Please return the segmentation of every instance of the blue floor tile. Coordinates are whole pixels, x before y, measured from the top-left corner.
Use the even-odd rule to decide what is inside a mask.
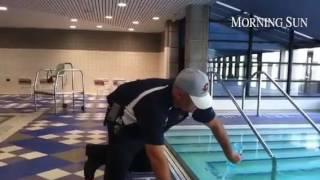
[[[40,138],[36,138],[32,139],[19,141],[14,142],[15,145],[21,146],[28,149],[41,152],[48,154],[56,153],[61,152],[67,151],[74,148],[73,146],[67,145],[60,143],[48,140],[38,139]]]

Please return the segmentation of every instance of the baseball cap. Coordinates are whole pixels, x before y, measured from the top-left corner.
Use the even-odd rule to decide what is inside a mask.
[[[187,93],[188,93],[195,106],[199,109],[207,109],[211,107],[212,107],[213,101],[213,100],[208,90],[209,85],[209,81],[207,75],[201,71],[197,69],[189,68],[185,68],[187,69],[182,70],[177,76],[173,85],[178,87]]]

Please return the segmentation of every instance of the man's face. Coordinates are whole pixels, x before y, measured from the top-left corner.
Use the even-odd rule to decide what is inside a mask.
[[[192,101],[189,95],[186,93],[180,90],[179,90],[174,93],[174,102],[175,106],[179,108],[184,111],[188,112],[192,112],[197,109],[196,108],[196,107]]]

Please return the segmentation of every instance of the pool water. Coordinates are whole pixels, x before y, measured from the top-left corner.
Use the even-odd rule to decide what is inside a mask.
[[[226,159],[219,145],[209,129],[197,126],[190,126],[187,128],[179,128],[168,131],[166,135],[166,139],[171,149],[181,164],[191,170],[190,174],[201,180],[270,180],[272,172],[272,161],[260,144],[255,136],[249,128],[240,127],[242,128],[227,127],[227,131],[231,142],[242,146],[243,150],[242,154],[243,158],[242,163],[235,165],[231,165]],[[290,127],[274,128],[259,126],[258,131],[262,136],[273,153],[277,158],[277,164],[276,180],[320,180],[320,137],[314,129],[308,126],[304,125],[300,127],[298,126]]]

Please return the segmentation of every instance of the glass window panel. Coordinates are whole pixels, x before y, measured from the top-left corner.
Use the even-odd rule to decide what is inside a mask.
[[[268,53],[263,53],[262,56],[262,62],[279,62],[280,58],[280,52],[266,52]]]
[[[305,80],[306,76],[305,77],[306,73],[306,65],[301,65],[293,64],[292,69],[292,80]]]
[[[244,62],[245,60],[245,56],[240,56],[240,62]]]
[[[272,64],[272,67],[270,76],[274,79],[278,79],[278,77],[279,65],[277,64]]]
[[[280,71],[280,75],[279,79],[282,80],[287,80],[288,66],[288,64],[281,64],[280,67],[281,68]]]
[[[312,71],[311,80],[320,80],[320,65],[313,65],[312,67]]]
[[[293,63],[306,63],[307,59],[307,53],[308,49],[297,49],[293,51]]]
[[[313,56],[313,63],[317,63],[320,64],[320,47],[316,48],[313,48],[314,55]]]
[[[291,90],[290,94],[293,96],[320,96],[320,82],[292,82],[291,85]]]
[[[261,84],[261,95],[264,96],[284,96],[281,93],[272,82],[268,81],[262,81]],[[252,82],[251,84],[250,91],[250,96],[257,96],[258,94],[258,87],[256,82]],[[286,86],[286,82],[277,82],[283,90]]]

